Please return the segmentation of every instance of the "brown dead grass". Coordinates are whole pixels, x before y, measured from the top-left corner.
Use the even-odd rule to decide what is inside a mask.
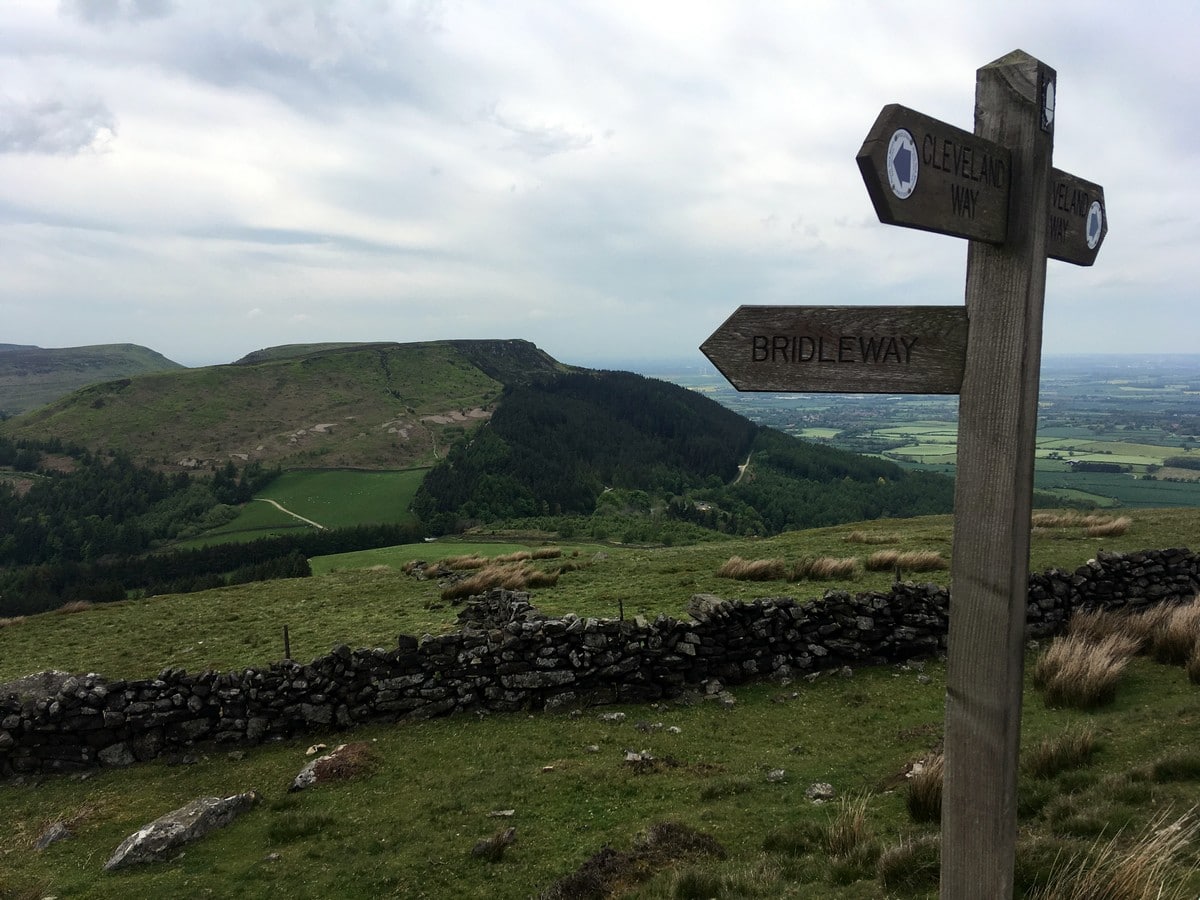
[[[1196,597],[1190,604],[1166,608],[1157,618],[1156,625],[1150,633],[1150,653],[1157,661],[1173,665],[1186,664],[1191,656],[1200,637],[1200,597]]]
[[[843,558],[824,556],[818,557],[807,557],[794,564],[790,569],[789,580],[793,581],[812,580],[848,580],[858,577],[861,563],[857,557],[847,557]]]
[[[369,774],[377,761],[370,744],[365,742],[355,742],[338,746],[333,752],[318,760],[314,765],[314,770],[318,783],[347,780]]]
[[[864,563],[868,571],[888,571],[899,567],[902,571],[915,572],[924,572],[948,569],[948,562],[938,551],[913,551],[883,550],[871,554]]]
[[[1175,867],[1178,860],[1186,855],[1200,828],[1193,809],[1172,820],[1170,810],[1165,810],[1131,838],[1119,832],[1103,844],[1099,839],[1086,851],[1064,859],[1055,865],[1048,883],[1025,895],[1031,900],[1181,900],[1192,897],[1185,882],[1190,873],[1185,865],[1182,876]]]
[[[756,560],[747,560],[739,556],[733,556],[722,565],[716,572],[717,577],[748,581],[782,580],[786,578],[788,570],[785,561],[780,558]]]
[[[1092,709],[1112,702],[1121,676],[1138,649],[1136,641],[1121,633],[1114,633],[1097,642],[1072,634],[1055,638],[1048,649],[1037,659],[1033,674],[1034,685],[1042,691],[1047,706]]]
[[[490,561],[488,558],[475,554],[462,555],[447,557],[439,561],[438,565],[455,571],[481,569],[489,565]]]
[[[1090,537],[1112,537],[1124,535],[1129,529],[1133,521],[1127,517],[1119,517],[1108,522],[1090,525],[1085,528],[1085,534]]]
[[[911,818],[917,822],[940,822],[944,776],[944,755],[939,753],[923,761],[919,768],[915,767],[907,783],[906,804]]]
[[[1117,522],[1124,522],[1126,530],[1132,522],[1128,517],[1116,517],[1100,514],[1089,514],[1085,515],[1073,512],[1064,513],[1050,512],[1035,512],[1031,518],[1031,524],[1037,528],[1070,528],[1074,527],[1091,528],[1102,528]]]
[[[544,571],[530,565],[526,562],[497,565],[494,564],[480,570],[473,575],[447,586],[440,595],[443,600],[461,599],[483,593],[496,588],[514,591],[519,591],[537,587],[550,587],[556,585],[560,575],[559,571]]]

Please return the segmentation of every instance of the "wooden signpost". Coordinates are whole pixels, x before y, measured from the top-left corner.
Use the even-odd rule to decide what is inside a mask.
[[[1016,795],[1036,421],[1047,257],[1091,266],[1108,231],[1102,187],[1051,167],[1056,87],[1055,70],[1017,50],[977,71],[974,134],[897,105],[884,107],[856,157],[864,182],[881,222],[968,238],[965,308],[876,307],[741,307],[700,348],[739,390],[960,394],[946,704],[941,895],[944,900],[1012,897],[1016,830]]]
[[[966,351],[967,317],[963,307],[799,307],[741,306],[700,348],[738,391],[785,391],[956,394],[961,386]]]

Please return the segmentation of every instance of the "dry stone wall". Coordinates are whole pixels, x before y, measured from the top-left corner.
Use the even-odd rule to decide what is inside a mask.
[[[775,596],[742,603],[699,594],[689,603],[690,622],[667,617],[623,621],[541,615],[524,594],[494,591],[467,606],[458,632],[420,638],[401,636],[395,649],[352,649],[343,645],[306,665],[286,660],[264,668],[222,673],[170,669],[149,680],[109,681],[98,675],[70,676],[54,691],[34,697],[0,696],[0,776],[69,772],[104,766],[122,766],[206,744],[248,745],[315,731],[345,729],[367,722],[428,718],[466,710],[513,711],[653,700],[673,696],[715,678],[728,684],[771,675],[795,675],[837,667],[884,664],[938,654],[946,645],[949,598],[944,587],[904,582],[885,592],[830,592],[810,602]],[[1031,576],[1027,617],[1030,636],[1047,636],[1060,630],[1074,610],[1100,607],[1138,610],[1158,603],[1190,600],[1200,589],[1200,557],[1183,548],[1118,555],[1103,553],[1074,572],[1051,570]]]

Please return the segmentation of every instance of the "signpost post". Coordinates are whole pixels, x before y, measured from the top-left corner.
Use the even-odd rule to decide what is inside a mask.
[[[856,158],[880,221],[969,239],[965,307],[813,307],[741,307],[700,348],[738,390],[943,393],[960,393],[946,705],[941,894],[943,900],[1012,897],[1016,831],[1016,782],[1020,728],[1031,511],[1046,258],[1091,266],[1108,230],[1102,187],[1051,167],[1056,89],[1054,69],[1017,50],[977,71],[974,134],[897,105],[884,106]]]

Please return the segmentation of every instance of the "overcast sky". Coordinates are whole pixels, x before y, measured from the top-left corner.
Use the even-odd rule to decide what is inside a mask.
[[[881,106],[895,101],[971,131],[976,69],[1018,48],[1059,72],[1054,164],[1105,188],[1111,229],[1094,268],[1048,263],[1045,352],[1200,352],[1200,3],[1176,2],[791,2],[616,0],[325,2],[290,0],[0,0],[0,342],[58,347],[117,342],[143,343],[188,366],[227,362],[261,347],[297,342],[526,337],[563,362],[587,365],[702,359],[696,347],[741,304],[962,304],[967,242],[878,223],[854,159]]]

